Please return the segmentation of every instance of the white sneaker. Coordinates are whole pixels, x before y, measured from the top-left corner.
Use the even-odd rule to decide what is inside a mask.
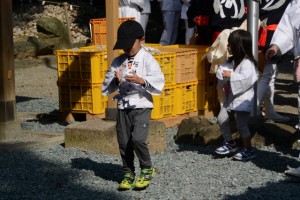
[[[273,122],[281,123],[285,123],[290,121],[290,118],[288,117],[283,116],[277,113],[272,113],[274,114],[269,115],[271,114],[266,114],[266,119],[269,119],[275,121]]]
[[[295,125],[295,128],[298,130],[300,130],[300,121],[299,123]]]
[[[285,171],[284,174],[287,175],[295,176],[300,178],[300,167],[296,168],[291,168]]]

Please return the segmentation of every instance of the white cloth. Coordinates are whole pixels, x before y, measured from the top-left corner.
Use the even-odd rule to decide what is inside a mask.
[[[300,55],[300,0],[292,0],[287,7],[275,31],[270,44],[274,44],[278,46],[280,50],[281,54],[284,54],[293,48],[294,50],[294,56],[296,57]]]
[[[102,94],[107,96],[108,95],[119,89],[120,94],[119,94],[114,98],[118,100],[118,109],[135,108],[153,108],[153,102],[151,94],[154,95],[160,95],[164,86],[165,80],[159,64],[152,55],[143,48],[141,48],[139,52],[135,55],[131,70],[134,70],[137,75],[145,80],[146,84],[145,88],[138,84],[131,83],[124,80],[118,85],[115,84],[114,72],[119,70],[123,67],[125,67],[124,73],[128,73],[128,67],[127,65],[128,57],[125,53],[115,58],[112,63],[110,68],[107,73],[102,87]]]
[[[220,65],[226,61],[229,55],[227,50],[228,40],[229,35],[235,30],[240,29],[246,30],[247,26],[247,21],[245,20],[241,25],[240,27],[233,27],[230,29],[224,29],[218,36],[214,42],[209,48],[206,53],[202,56],[202,60],[203,59],[207,58],[208,62],[212,64],[211,65],[209,73],[211,74],[215,74],[218,67]]]
[[[227,98],[224,99],[224,105],[228,110],[243,111],[251,112],[252,110],[254,98],[254,83],[257,81],[258,77],[258,71],[255,65],[251,61],[247,59],[243,59],[242,61],[231,74],[231,76],[229,80],[230,88],[229,92],[227,94]]]
[[[229,70],[229,71],[233,72],[233,67],[232,63],[226,62],[222,64],[218,67],[218,68],[216,72],[216,76],[219,81],[220,79],[220,85],[222,81],[228,81],[228,78],[226,78],[222,76],[222,72],[225,70]],[[217,86],[218,89],[221,86]]]
[[[140,23],[141,19],[141,12],[144,7],[144,0],[119,0],[119,17],[122,18],[129,18],[134,17],[136,21]]]

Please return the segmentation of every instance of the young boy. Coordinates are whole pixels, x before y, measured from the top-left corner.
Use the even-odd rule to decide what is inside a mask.
[[[138,22],[131,20],[127,20],[121,24],[118,30],[117,39],[114,49],[122,49],[125,53],[115,58],[112,63],[110,68],[107,73],[102,88],[103,95],[107,95],[119,89],[119,93],[114,97],[118,102],[118,107],[116,129],[120,152],[123,164],[124,175],[124,179],[119,185],[119,190],[127,190],[132,188],[139,189],[145,189],[150,183],[150,181],[157,171],[152,165],[150,155],[146,141],[148,136],[149,124],[153,104],[152,95],[160,95],[164,86],[165,80],[159,64],[152,55],[145,50],[141,45],[144,41],[144,31],[142,27]],[[141,172],[139,177],[135,182],[134,152],[140,161]]]

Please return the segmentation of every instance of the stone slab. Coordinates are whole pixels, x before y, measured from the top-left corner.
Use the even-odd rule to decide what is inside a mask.
[[[65,148],[73,147],[77,147],[105,153],[118,155],[119,151],[116,134],[115,127],[116,121],[109,121],[101,119],[92,120],[86,121],[71,125],[65,128]],[[167,145],[166,132],[166,127],[164,123],[156,121],[151,121],[149,127],[148,143],[149,151],[152,153],[156,153],[164,151]]]

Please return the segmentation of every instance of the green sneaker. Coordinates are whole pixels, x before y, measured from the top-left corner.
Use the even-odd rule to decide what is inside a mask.
[[[133,173],[129,172],[124,175],[124,179],[122,181],[119,185],[119,190],[128,190],[132,188],[133,188],[135,180],[135,175]]]
[[[140,189],[144,189],[149,186],[150,182],[150,180],[154,177],[156,173],[156,169],[154,168],[145,168],[141,170],[141,173],[138,179],[135,183],[134,185],[135,189],[142,190]]]

